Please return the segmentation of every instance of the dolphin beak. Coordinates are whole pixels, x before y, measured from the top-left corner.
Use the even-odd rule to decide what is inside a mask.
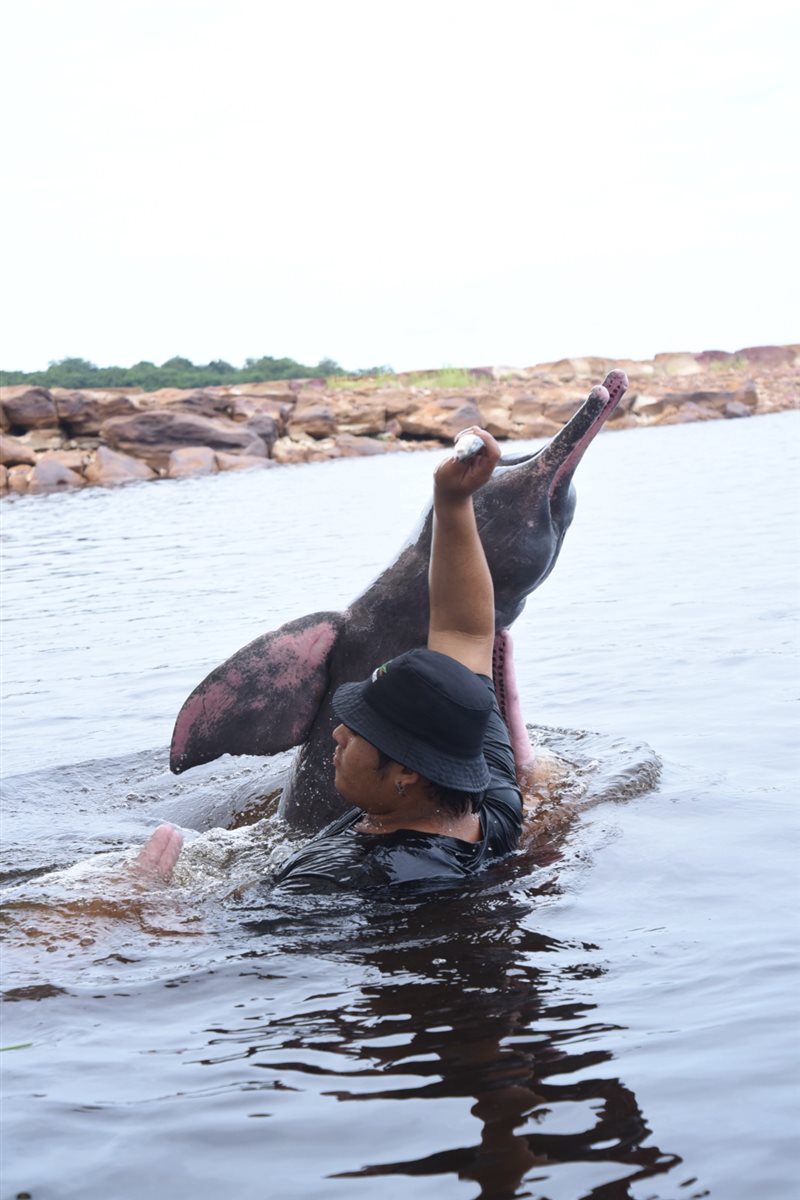
[[[542,456],[548,463],[552,471],[548,491],[551,498],[561,486],[568,484],[585,451],[610,415],[618,405],[628,386],[628,380],[624,371],[614,370],[608,374],[603,384],[593,388],[582,406],[542,452]]]

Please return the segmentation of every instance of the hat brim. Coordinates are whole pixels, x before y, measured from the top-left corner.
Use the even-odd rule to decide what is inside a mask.
[[[366,702],[364,694],[369,685],[368,681],[343,684],[335,692],[333,698],[333,710],[338,719],[394,761],[418,772],[432,783],[455,790],[472,793],[484,792],[490,781],[490,774],[483,754],[463,758],[445,754],[413,735],[396,726],[372,709]]]

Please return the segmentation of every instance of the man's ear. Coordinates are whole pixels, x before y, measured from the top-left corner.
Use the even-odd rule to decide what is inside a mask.
[[[410,788],[419,781],[421,777],[419,772],[410,769],[400,764],[398,773],[396,777],[396,781],[402,784],[404,788]]]

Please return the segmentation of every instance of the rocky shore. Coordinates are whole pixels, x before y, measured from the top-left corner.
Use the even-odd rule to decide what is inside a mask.
[[[577,409],[592,386],[615,366],[627,371],[631,387],[606,427],[610,430],[698,421],[744,418],[800,407],[800,345],[751,347],[736,352],[666,353],[645,361],[572,358],[521,369],[500,367],[352,379],[279,381],[193,390],[164,389],[148,393],[135,389],[75,391],[24,386],[0,387],[0,489],[4,493],[44,493],[92,485],[113,485],[143,479],[175,478],[235,469],[262,468],[449,444],[457,432],[478,423],[503,440],[551,437]]]

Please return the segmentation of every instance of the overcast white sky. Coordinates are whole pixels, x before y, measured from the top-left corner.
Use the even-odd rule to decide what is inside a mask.
[[[447,365],[528,364],[574,353],[648,357],[660,350],[720,348],[800,340],[798,228],[800,224],[800,7],[792,0],[478,0],[17,0],[2,21],[3,188],[0,367],[33,370],[65,355],[124,365],[182,354],[198,362],[284,354],[311,364],[328,355],[350,369],[386,363],[399,370]]]

